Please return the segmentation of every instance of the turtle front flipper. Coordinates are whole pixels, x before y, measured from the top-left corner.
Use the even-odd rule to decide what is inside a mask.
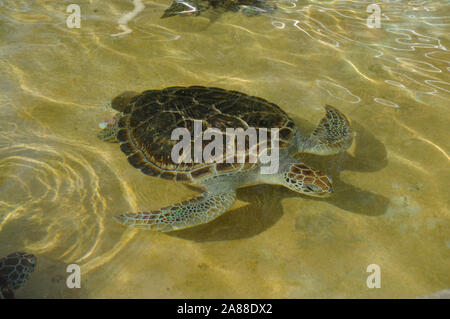
[[[165,18],[179,15],[183,16],[184,15],[188,16],[191,15],[199,15],[203,11],[209,8],[208,1],[196,0],[189,0],[185,1],[175,0],[169,8],[165,10],[165,11],[161,18]]]
[[[236,199],[235,190],[226,192],[213,192],[215,193],[205,192],[200,196],[183,202],[166,207],[156,211],[148,212],[130,213],[121,215],[114,218],[120,223],[132,227],[165,232],[187,228],[206,223],[211,221],[219,216],[232,206]]]
[[[29,278],[31,274],[34,270],[36,263],[36,257],[31,254],[20,252],[15,252],[1,259],[0,260],[0,297],[9,299],[10,298],[14,298],[14,290],[22,287]]]
[[[272,14],[273,13],[277,10],[277,6],[275,5],[268,4],[267,1],[263,0],[252,0],[248,1],[242,1],[243,5],[239,6],[242,13],[248,16],[255,16],[260,15],[264,13],[268,13]]]
[[[333,155],[344,151],[350,147],[353,141],[354,134],[351,128],[350,123],[346,116],[332,106],[326,105],[326,114],[309,138],[300,138],[298,148],[299,152],[310,153],[320,155]]]

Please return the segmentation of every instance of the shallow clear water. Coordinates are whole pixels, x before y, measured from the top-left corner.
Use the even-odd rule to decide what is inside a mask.
[[[277,12],[250,18],[240,13],[208,14],[197,17],[159,18],[172,1],[135,1],[136,10],[132,1],[75,1],[81,8],[81,29],[66,26],[66,8],[73,1],[5,0],[0,2],[0,216],[0,257],[21,249],[37,254],[38,265],[30,281],[17,292],[17,297],[164,298],[338,298],[415,297],[450,287],[450,254],[449,209],[450,3],[446,1],[384,1],[381,6],[381,28],[367,28],[367,7],[373,1],[279,1]],[[343,155],[330,157],[300,156],[307,163],[330,174],[335,181],[335,195],[324,200],[296,194],[280,186],[262,185],[239,189],[237,202],[230,211],[209,224],[168,234],[134,230],[115,223],[112,217],[128,211],[153,210],[188,198],[198,193],[184,185],[146,176],[130,166],[116,144],[101,143],[96,137],[99,123],[114,114],[107,106],[111,98],[127,90],[139,91],[177,85],[204,85],[236,90],[267,99],[287,111],[304,131],[309,133],[324,114],[324,104],[334,105],[351,119],[357,135],[353,147]],[[79,263],[82,271],[81,289],[67,289],[65,265]],[[381,267],[381,289],[366,287],[367,266],[374,263]]]

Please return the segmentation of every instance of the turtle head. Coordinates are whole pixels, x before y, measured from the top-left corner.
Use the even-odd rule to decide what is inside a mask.
[[[319,171],[313,169],[309,167],[302,163],[294,163],[287,167],[287,168],[283,174],[283,185],[291,189],[292,190],[306,195],[318,197],[326,197],[330,196],[333,191],[332,181],[331,178]]]

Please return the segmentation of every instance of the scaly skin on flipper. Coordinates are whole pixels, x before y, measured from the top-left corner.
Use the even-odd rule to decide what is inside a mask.
[[[201,188],[205,191],[201,196],[151,212],[127,213],[119,216],[115,219],[120,223],[128,226],[165,232],[186,228],[209,222],[228,210],[234,204],[236,188],[261,183],[282,185],[296,192],[310,196],[323,197],[329,196],[333,192],[332,181],[328,176],[301,163],[292,156],[299,152],[309,152],[323,155],[343,151],[351,145],[353,135],[348,119],[335,108],[327,106],[327,113],[309,139],[302,135],[291,118],[278,106],[264,99],[240,92],[213,87],[192,86],[190,87],[170,87],[159,90],[148,90],[130,98],[127,106],[115,107],[119,112],[98,135],[102,141],[119,141],[121,151],[126,155],[130,164],[147,175],[185,183]],[[262,162],[251,163],[247,160],[251,153],[251,148],[245,143],[244,155],[246,159],[245,163],[233,162],[190,162],[175,163],[172,158],[172,151],[178,142],[171,137],[175,129],[184,128],[188,131],[187,143],[194,149],[195,137],[194,127],[197,122],[202,122],[202,135],[207,129],[214,128],[220,138],[226,140],[229,136],[227,129],[278,129],[277,168],[271,173],[261,174]],[[258,148],[264,146],[272,153],[272,143],[264,144],[260,141]],[[202,149],[209,145],[210,140],[202,139]]]
[[[309,138],[300,142],[299,152],[302,152],[320,155],[333,155],[344,151],[350,147],[353,141],[354,133],[352,132],[349,120],[342,113],[332,106],[326,105],[326,114]]]
[[[21,252],[15,252],[1,259],[0,260],[0,298],[14,298],[14,291],[23,286],[30,276],[34,270],[36,263],[36,258],[34,255]]]
[[[164,232],[191,227],[212,221],[223,213],[232,206],[236,198],[234,190],[229,192],[213,193],[206,192],[201,196],[152,212],[144,212],[124,214],[115,219],[120,223],[125,225],[143,229],[155,230]]]

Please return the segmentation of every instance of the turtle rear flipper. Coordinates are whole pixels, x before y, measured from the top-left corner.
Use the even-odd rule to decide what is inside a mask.
[[[216,218],[226,211],[232,206],[236,199],[236,195],[234,190],[229,191],[213,192],[206,192],[202,195],[186,201],[163,208],[157,211],[133,213],[124,214],[114,218],[121,224],[137,228],[160,231],[164,232],[182,229],[198,225],[209,222]]]
[[[349,120],[342,113],[332,106],[326,105],[326,114],[309,138],[300,141],[299,146],[299,152],[310,153],[318,155],[333,155],[344,151],[350,147],[352,143],[354,135],[351,128]]]
[[[97,138],[104,142],[114,143],[118,143],[117,134],[119,129],[118,125],[118,121],[120,117],[120,114],[117,114],[114,118],[106,121],[100,122],[99,126],[103,129],[97,133]]]

